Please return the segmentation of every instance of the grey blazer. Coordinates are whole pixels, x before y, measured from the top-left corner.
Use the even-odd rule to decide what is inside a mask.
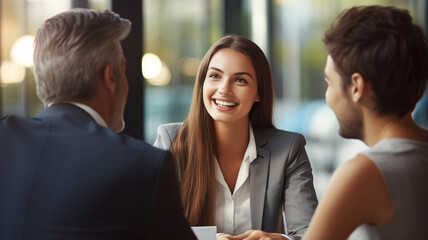
[[[311,166],[304,148],[305,144],[305,138],[300,134],[281,130],[274,128],[266,130],[253,129],[255,139],[257,148],[257,159],[252,162],[250,166],[250,175],[251,219],[252,229],[256,230],[260,229],[267,232],[284,233],[296,239],[300,239],[306,230],[318,202],[316,196],[313,185],[313,179]],[[166,150],[170,150],[173,141],[181,126],[181,123],[172,123],[159,126],[156,140],[154,146]]]

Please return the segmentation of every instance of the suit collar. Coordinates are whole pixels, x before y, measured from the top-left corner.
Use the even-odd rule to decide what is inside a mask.
[[[249,141],[244,157],[244,159],[249,158],[250,162],[250,163],[254,161],[257,157],[257,146],[255,140],[254,133],[253,129],[251,125],[249,125]]]
[[[59,103],[51,106],[41,111],[35,118],[41,119],[45,121],[50,124],[55,125],[56,127],[72,129],[78,129],[86,131],[94,131],[100,128],[106,129],[98,124],[86,111],[77,106],[71,104],[63,103]]]
[[[86,121],[84,122],[92,121],[96,122],[95,121],[86,111],[74,105],[66,103],[60,103],[52,105],[50,107],[46,108],[39,113],[34,117],[38,118],[42,118],[60,117],[68,119],[73,121]]]
[[[250,170],[250,198],[252,226],[252,229],[262,229],[262,223],[264,208],[264,204],[266,195],[267,181],[269,171],[270,157],[270,150],[265,148],[264,146],[267,142],[267,131],[262,130],[258,129],[254,129],[254,135],[256,143],[257,149],[257,158],[251,163]]]
[[[98,112],[97,113],[94,109],[87,105],[81,103],[75,102],[71,102],[71,101],[69,102],[65,102],[63,103],[68,103],[76,106],[80,108],[86,112],[100,125],[104,127],[108,128],[107,124],[105,121]],[[56,104],[58,104],[57,102]]]
[[[95,122],[101,126],[108,128],[107,124],[104,119],[103,119],[99,113],[89,106],[82,103],[75,102],[71,101],[63,101],[61,102],[57,102],[48,104],[48,108],[46,109],[51,109],[52,106],[58,105],[61,107],[69,105],[73,105],[83,110],[92,117],[95,121]],[[56,109],[58,108],[54,108],[52,109]]]

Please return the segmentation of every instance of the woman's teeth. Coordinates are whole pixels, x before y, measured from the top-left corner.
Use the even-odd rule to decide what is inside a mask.
[[[219,100],[215,100],[215,102],[218,106],[223,107],[233,107],[237,105],[236,103],[223,101]]]

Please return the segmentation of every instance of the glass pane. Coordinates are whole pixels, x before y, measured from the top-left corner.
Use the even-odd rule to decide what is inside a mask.
[[[164,123],[183,121],[187,114],[190,104],[194,81],[199,63],[212,43],[221,37],[221,1],[177,0],[145,0],[143,8],[144,14],[144,50],[145,54],[142,61],[143,74],[146,80],[145,95],[145,140],[152,144],[156,137],[157,126]]]

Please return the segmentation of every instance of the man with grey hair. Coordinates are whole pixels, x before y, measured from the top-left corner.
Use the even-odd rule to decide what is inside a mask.
[[[47,20],[41,27],[36,35],[34,61],[37,93],[47,108],[33,118],[10,116],[0,122],[0,239],[196,239],[183,215],[173,161],[170,153],[155,148],[131,137],[115,134],[124,128],[123,113],[129,88],[125,74],[126,62],[119,42],[130,33],[131,22],[110,11],[75,9],[57,15]]]

